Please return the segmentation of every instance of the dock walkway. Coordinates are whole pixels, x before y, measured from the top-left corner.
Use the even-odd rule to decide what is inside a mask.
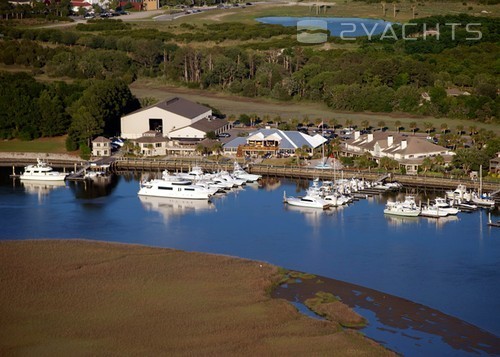
[[[405,175],[392,173],[388,175],[381,176],[380,172],[375,171],[353,170],[331,170],[317,169],[313,167],[283,166],[256,164],[249,164],[246,169],[250,173],[274,177],[281,177],[295,179],[311,179],[318,178],[322,180],[333,180],[343,178],[347,179],[354,178],[364,179],[370,181],[378,181],[382,179],[391,182],[398,182],[408,187],[416,187],[438,189],[455,189],[459,184],[463,184],[469,189],[478,190],[480,182],[466,179],[434,177],[422,175]],[[185,160],[163,159],[123,158],[118,158],[111,164],[111,168],[116,171],[125,170],[159,171],[166,169],[173,172],[184,172],[189,170],[196,165],[201,166],[203,170],[211,172],[221,170],[226,170],[231,172],[233,168],[233,161],[227,161],[218,163],[213,161],[203,160],[199,161]],[[500,193],[500,183],[487,181],[483,181],[482,186],[483,192],[495,192]]]

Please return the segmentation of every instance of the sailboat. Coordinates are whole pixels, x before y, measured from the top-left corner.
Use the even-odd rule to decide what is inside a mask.
[[[479,192],[477,193],[473,192],[471,201],[475,204],[479,206],[491,208],[495,208],[495,202],[489,195],[485,194],[482,193],[482,165],[480,165],[480,181]]]
[[[321,162],[316,165],[315,166],[316,169],[332,169],[335,168],[331,165],[327,163],[328,159],[329,158],[325,158],[325,151],[324,153],[325,144],[323,144],[322,147],[322,158]]]

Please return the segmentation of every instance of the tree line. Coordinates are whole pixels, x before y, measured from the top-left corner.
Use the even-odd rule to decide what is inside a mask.
[[[482,40],[469,43],[447,41],[445,46],[428,51],[425,56],[414,48],[436,45],[436,41],[384,41],[368,43],[365,39],[359,40],[359,48],[355,50],[338,49],[322,50],[296,43],[292,34],[296,30],[280,26],[259,24],[248,26],[229,23],[205,25],[181,25],[176,34],[155,29],[133,29],[119,20],[100,20],[77,26],[76,30],[1,28],[5,36],[0,45],[0,63],[17,64],[36,68],[37,73],[45,73],[51,77],[92,78],[98,79],[121,78],[129,84],[139,76],[160,77],[167,81],[191,87],[213,89],[250,97],[268,97],[280,100],[302,100],[323,102],[338,110],[386,112],[400,112],[492,122],[498,122],[498,83],[496,55],[499,51],[498,32],[494,32],[494,22],[480,18],[485,36]],[[429,22],[480,21],[476,18],[463,15],[457,17],[430,17]],[[447,96],[447,88],[458,88],[471,94],[464,96]],[[200,46],[195,43],[211,40],[222,43],[212,47]],[[284,40],[294,44],[274,49],[273,42]],[[270,48],[256,49],[246,46],[253,43],[270,44]],[[228,39],[245,41],[245,46],[223,44]],[[422,92],[428,92],[430,101],[422,99]],[[48,47],[44,43],[55,44]]]
[[[68,134],[66,146],[69,151],[80,149],[87,152],[90,147],[90,140],[99,135],[105,135],[109,136],[118,135],[121,116],[139,108],[139,101],[132,95],[128,86],[122,79],[77,81],[70,84],[60,81],[45,83],[38,82],[30,75],[24,72],[16,73],[0,72],[0,138],[5,139],[18,138],[24,140]]]

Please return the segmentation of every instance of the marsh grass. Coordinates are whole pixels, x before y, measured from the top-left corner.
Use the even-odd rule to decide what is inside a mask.
[[[298,313],[293,306],[283,300],[270,298],[266,292],[280,277],[277,268],[265,263],[226,257],[139,246],[71,240],[39,240],[35,241],[0,241],[0,355],[90,355],[95,356],[152,355],[330,355],[334,349],[341,355],[392,355],[388,351],[359,334],[341,330],[337,324],[312,319]]]
[[[305,301],[306,306],[317,314],[326,318],[330,321],[339,323],[341,326],[351,328],[360,328],[366,326],[367,322],[364,318],[340,301],[338,297],[330,293],[321,291],[316,293],[315,298],[310,298]]]

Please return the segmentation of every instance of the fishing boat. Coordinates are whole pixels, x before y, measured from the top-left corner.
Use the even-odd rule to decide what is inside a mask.
[[[414,208],[408,207],[404,205],[400,202],[389,202],[386,206],[384,210],[384,214],[391,215],[407,217],[416,217],[420,215],[420,209],[417,207]]]
[[[439,210],[446,212],[449,215],[457,215],[460,211],[460,209],[451,206],[446,199],[447,198],[440,197],[436,197],[435,200],[434,207],[439,208]]]
[[[448,214],[445,210],[445,209],[435,205],[431,205],[427,206],[423,206],[420,212],[420,215],[426,217],[435,218],[439,218],[448,216]]]
[[[234,163],[233,171],[232,175],[237,178],[245,180],[245,181],[250,183],[258,181],[263,176],[255,174],[251,174],[245,171],[236,160]]]
[[[309,208],[320,209],[328,209],[332,204],[322,198],[318,196],[306,194],[305,196],[293,197],[287,197],[285,191],[283,197],[283,202],[289,205],[294,206]]]
[[[406,196],[404,201],[394,201],[396,202],[389,201],[386,205],[384,210],[384,214],[391,215],[407,217],[416,217],[420,215],[421,209],[416,204],[414,196]]]
[[[24,168],[24,172],[21,174],[20,179],[23,180],[48,181],[64,181],[67,175],[68,174],[55,171],[46,163],[39,159],[37,159],[37,164],[33,165],[29,165]]]

